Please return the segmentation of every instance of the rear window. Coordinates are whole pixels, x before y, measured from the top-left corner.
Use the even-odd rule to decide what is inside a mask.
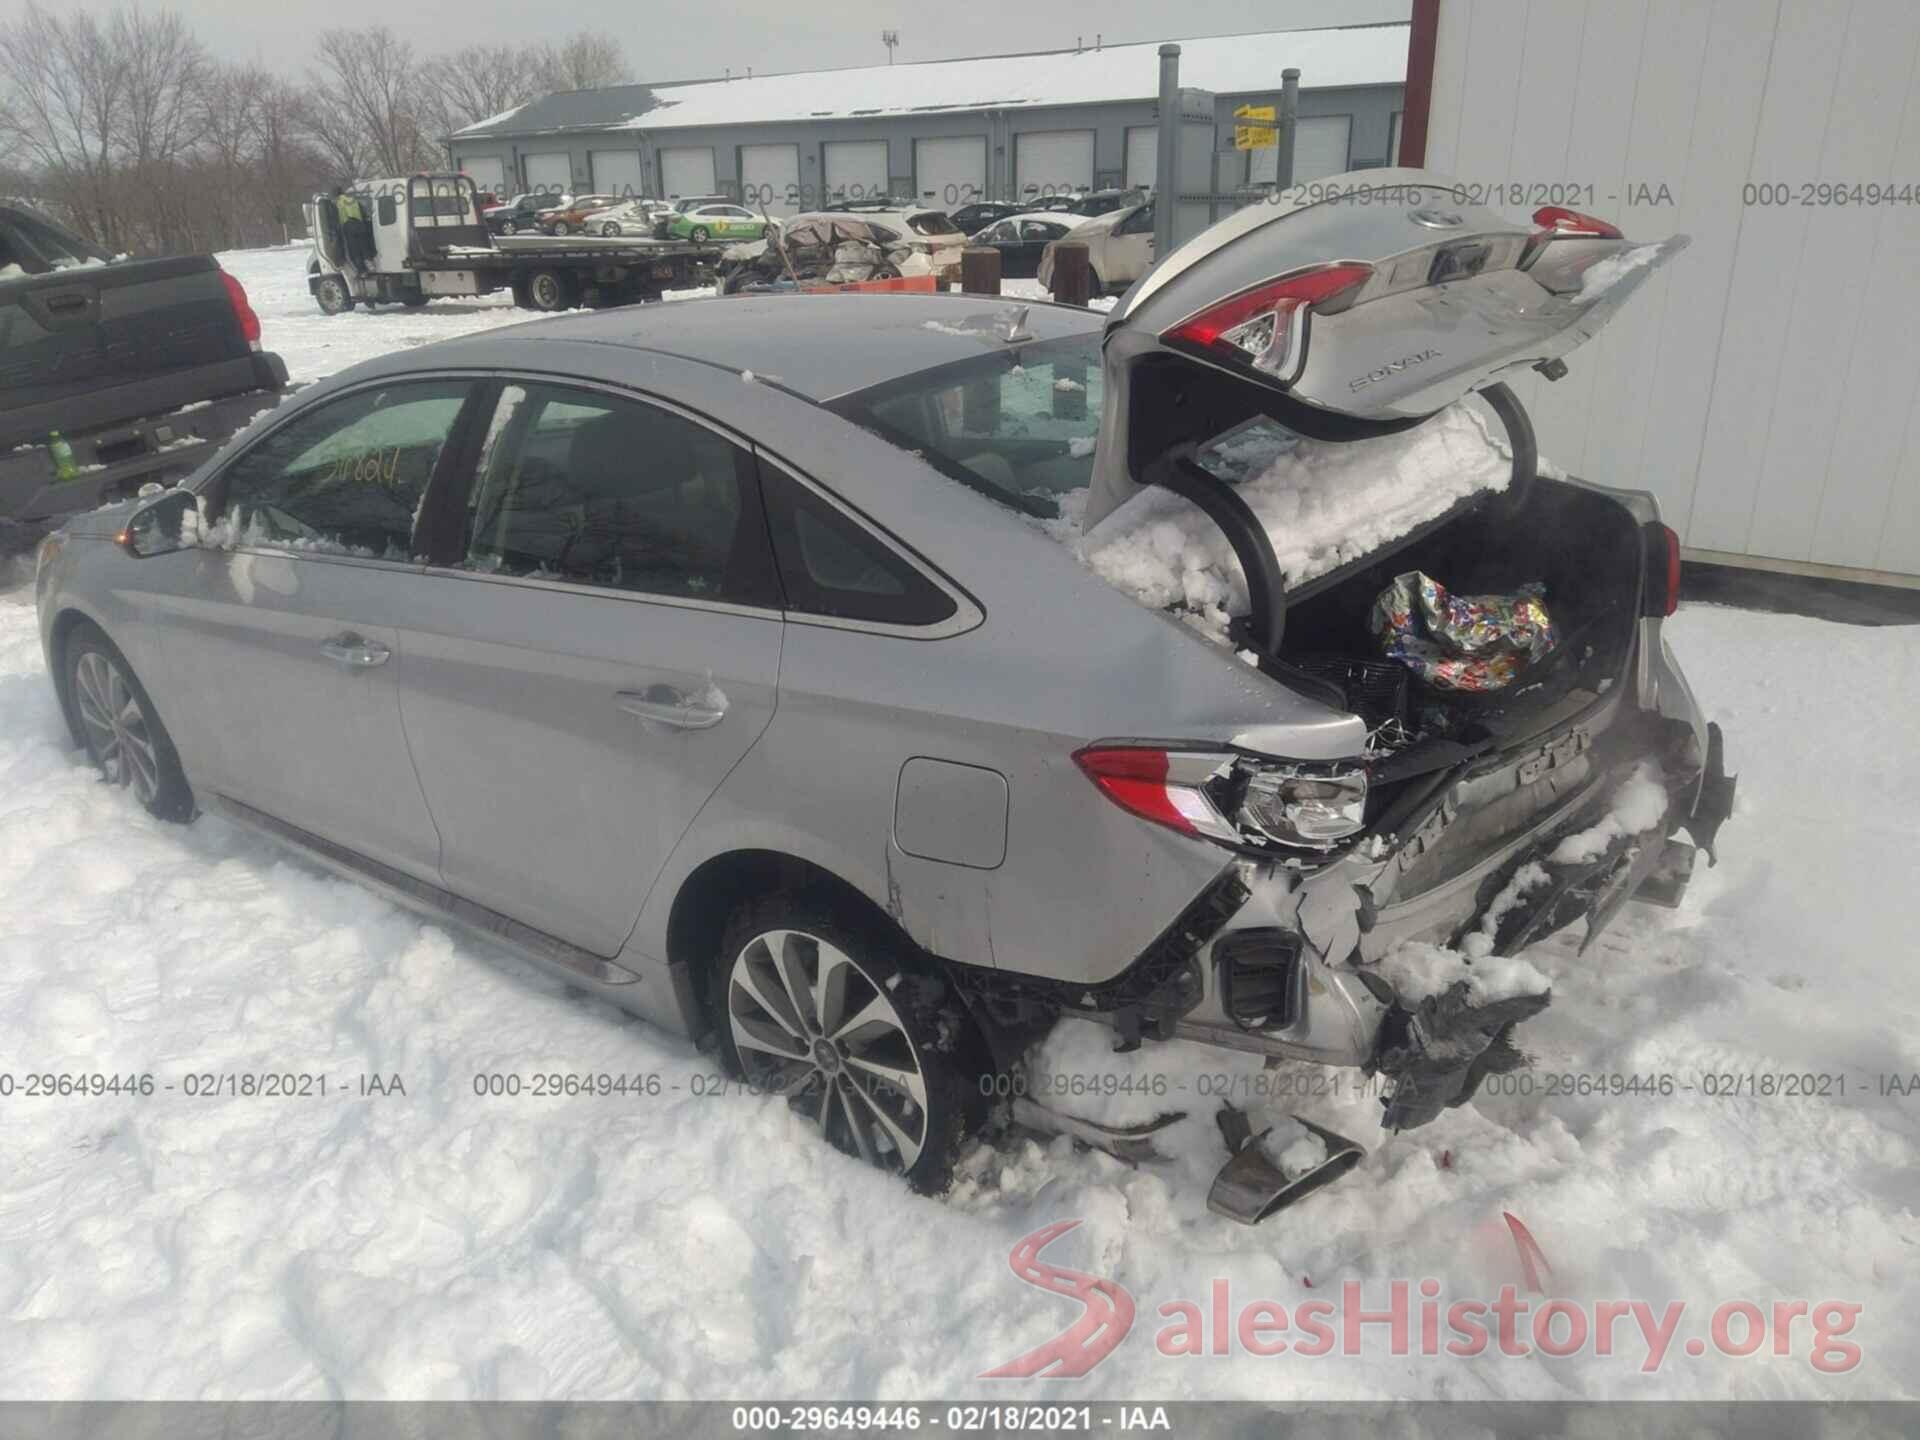
[[[1101,403],[1100,332],[1029,345],[1012,352],[995,352],[911,376],[853,395],[834,407],[847,418],[920,455],[949,476],[1028,515],[1057,519],[1062,497],[1090,484]]]
[[[76,235],[45,218],[24,210],[9,207],[0,210],[0,265],[17,265],[29,274],[102,262],[107,259],[106,255]]]
[[[945,212],[926,211],[917,213],[908,217],[908,226],[918,234],[930,236],[938,235],[961,234],[959,228]]]

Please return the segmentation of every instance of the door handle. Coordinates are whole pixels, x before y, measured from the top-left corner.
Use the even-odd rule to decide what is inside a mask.
[[[320,648],[323,654],[341,665],[355,669],[369,668],[383,664],[390,658],[391,652],[389,647],[349,632],[323,642]]]
[[[701,730],[712,728],[720,723],[728,708],[726,697],[711,685],[697,695],[666,685],[655,685],[642,692],[620,692],[615,696],[619,708],[629,714],[678,729]]]

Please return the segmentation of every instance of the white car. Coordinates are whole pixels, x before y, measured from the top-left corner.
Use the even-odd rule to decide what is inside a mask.
[[[936,274],[950,267],[958,267],[968,238],[945,212],[908,205],[895,208],[884,203],[857,202],[825,207],[819,214],[846,214],[871,227],[875,240],[890,251],[902,245],[914,253],[898,267],[903,275]]]
[[[1154,261],[1154,204],[1149,201],[1087,220],[1074,228],[1063,238],[1088,245],[1093,294],[1118,293],[1145,274]],[[1039,260],[1037,279],[1051,291],[1053,257],[1057,241],[1049,244]]]
[[[654,232],[655,218],[662,208],[658,202],[636,198],[588,215],[582,225],[583,233],[611,238],[623,236],[651,236]]]

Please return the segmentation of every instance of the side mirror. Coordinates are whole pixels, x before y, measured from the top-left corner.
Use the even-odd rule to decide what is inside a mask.
[[[122,545],[131,554],[144,558],[188,548],[186,516],[191,514],[198,518],[198,496],[192,491],[176,489],[167,491],[134,513],[119,536]]]

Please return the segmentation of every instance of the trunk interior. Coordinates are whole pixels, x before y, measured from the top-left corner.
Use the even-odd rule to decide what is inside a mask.
[[[1609,497],[1575,485],[1539,477],[1518,508],[1490,496],[1437,526],[1289,593],[1281,660],[1339,685],[1385,747],[1411,739],[1489,740],[1504,750],[1550,731],[1595,701],[1609,683],[1618,683],[1629,655],[1640,610],[1643,550],[1638,524],[1627,510]],[[1527,667],[1504,689],[1476,694],[1430,687],[1397,662],[1385,659],[1367,621],[1374,602],[1399,574],[1420,570],[1458,596],[1508,595],[1529,582],[1545,582],[1544,604],[1559,639],[1554,651]],[[1397,718],[1401,731],[1379,732],[1378,726]]]

